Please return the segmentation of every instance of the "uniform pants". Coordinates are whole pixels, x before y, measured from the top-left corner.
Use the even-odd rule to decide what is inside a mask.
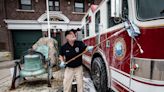
[[[75,78],[77,83],[77,92],[83,92],[83,68],[84,67],[80,66],[76,68],[72,68],[66,67],[64,75],[64,79],[63,83],[64,87],[64,92],[71,92],[72,84],[73,79]]]

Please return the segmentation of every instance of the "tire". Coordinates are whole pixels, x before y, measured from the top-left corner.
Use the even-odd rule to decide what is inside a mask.
[[[97,57],[93,59],[93,62],[91,66],[91,76],[94,84],[97,91],[98,92],[108,92],[107,88],[108,90],[107,83],[107,74],[105,64],[102,59],[103,58]]]

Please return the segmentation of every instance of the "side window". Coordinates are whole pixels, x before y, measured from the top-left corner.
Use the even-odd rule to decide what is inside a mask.
[[[89,35],[89,24],[87,22],[86,27],[86,37],[90,36]]]
[[[123,22],[127,19],[128,15],[128,1],[127,0],[123,0],[122,5],[122,17],[120,18],[115,18],[111,17],[111,0],[109,0],[108,3],[108,28]]]
[[[84,29],[84,25],[81,30],[82,32],[82,38],[86,37],[85,36]]]
[[[90,34],[89,33],[89,19],[88,21],[89,15],[87,15],[85,19],[86,27],[86,36],[87,38]]]
[[[98,11],[95,16],[95,33],[98,33],[99,31],[100,18],[100,11]]]

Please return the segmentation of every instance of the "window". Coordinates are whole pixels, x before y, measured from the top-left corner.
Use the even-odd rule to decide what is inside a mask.
[[[164,0],[138,0],[136,1],[137,11],[137,15],[139,19],[148,20],[160,18],[164,18]]]
[[[96,33],[99,32],[99,28],[100,20],[100,11],[98,11],[95,16],[95,31]]]
[[[108,28],[116,25],[125,21],[126,21],[126,20],[128,16],[128,4],[127,0],[123,0],[122,5],[122,18],[115,18],[111,17],[111,0],[109,0],[108,5],[108,17],[107,15],[108,19]]]
[[[86,25],[86,36],[87,38],[90,34],[89,33],[89,20],[88,22],[89,15],[87,15],[85,19]]]
[[[87,22],[86,27],[86,37],[90,36],[89,35],[89,24]]]
[[[30,0],[21,0],[19,1],[20,5],[19,9],[26,10],[32,10],[32,1]]]
[[[84,12],[84,0],[75,0],[74,7],[74,12]]]
[[[95,0],[88,0],[88,3],[95,4]]]
[[[60,4],[59,0],[49,0],[49,10],[52,11],[60,11]]]
[[[84,27],[84,25],[81,30],[82,30],[82,38],[86,37],[85,36]]]
[[[113,26],[117,24],[114,22],[112,17],[111,16],[111,2],[109,0],[108,5],[108,28]]]

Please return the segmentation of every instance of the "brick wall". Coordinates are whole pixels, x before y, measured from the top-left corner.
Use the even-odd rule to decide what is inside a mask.
[[[19,5],[18,1],[20,0],[6,0],[6,4],[7,8],[6,6],[7,14],[7,18],[10,19],[26,20],[37,20],[44,12],[45,14],[46,8],[46,0],[38,0],[38,3],[37,1],[36,3],[37,0],[32,0],[32,8],[34,11],[35,12],[30,11],[32,12],[28,11],[30,12],[21,11],[17,10],[19,9]],[[75,13],[73,12],[74,10],[74,0],[70,0],[71,2],[69,5],[67,0],[60,0],[60,11],[62,11],[62,13],[66,15],[70,20],[75,21],[80,21],[84,15],[84,14]],[[89,7],[88,4],[88,0],[85,0],[85,11],[87,11]],[[96,0],[96,4],[99,4],[101,0]],[[8,7],[9,6],[11,7]]]
[[[45,5],[46,1],[44,0],[38,0],[38,2],[35,2],[35,0],[32,0],[32,8],[34,11],[35,12],[31,11],[26,12],[28,11],[19,11],[19,3],[18,1],[20,0],[6,0],[6,4],[7,8],[6,6],[7,13],[7,17],[8,19],[23,20],[37,20],[39,16],[44,13],[46,8]]]
[[[9,46],[8,41],[9,43],[8,36],[8,31],[5,30],[7,30],[5,22],[2,20],[4,20],[6,15],[5,10],[5,5],[3,4],[5,0],[0,0],[0,51],[4,51],[9,50]]]
[[[18,0],[0,0],[0,50],[5,50],[12,51],[12,42],[11,31],[7,29],[7,25],[5,24],[4,19],[21,20],[37,20],[41,15],[45,13],[46,9],[46,0],[32,0],[32,8],[34,11],[29,12],[21,11],[17,10],[19,9],[19,5]],[[65,15],[72,21],[81,21],[81,20],[84,15],[83,13],[81,14],[73,12],[74,10],[74,0],[70,0],[71,2],[72,3],[68,4],[68,0],[60,0],[60,11]],[[88,4],[88,0],[85,0],[85,5],[84,3],[85,9],[85,11],[87,11],[89,7]],[[94,0],[96,1],[95,4],[99,4],[102,0]]]

